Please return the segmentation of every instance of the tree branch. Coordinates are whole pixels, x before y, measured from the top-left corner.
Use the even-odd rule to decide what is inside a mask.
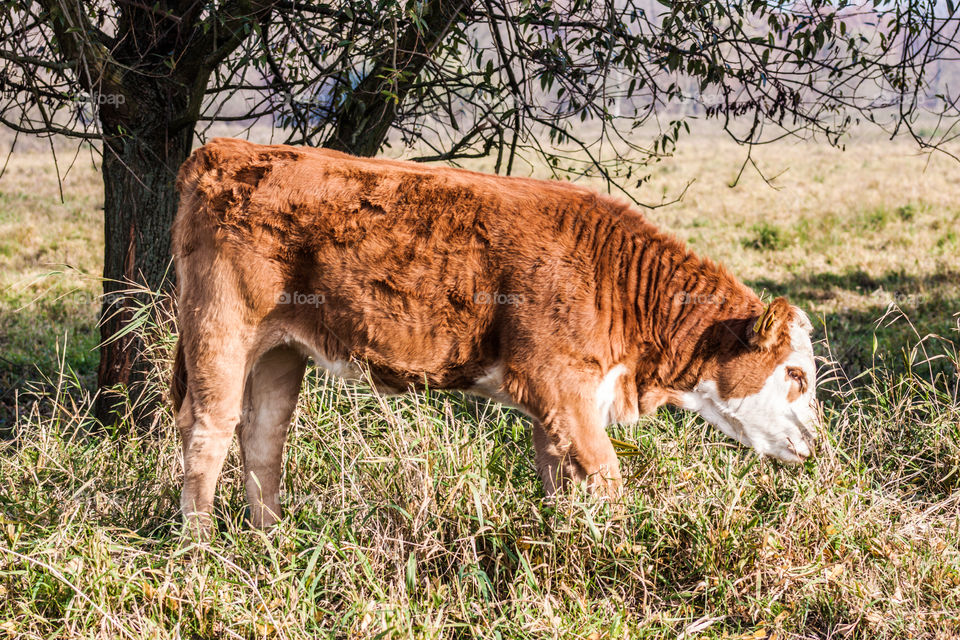
[[[463,15],[472,0],[431,0],[424,5],[420,16],[411,16],[411,21],[392,50],[385,51],[375,58],[370,70],[333,115],[334,127],[324,146],[329,148],[367,156],[377,153],[396,117],[398,108],[403,102],[422,70],[451,28]]]

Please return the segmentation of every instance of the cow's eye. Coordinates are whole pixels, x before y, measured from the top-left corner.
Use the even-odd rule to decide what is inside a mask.
[[[791,367],[787,369],[787,374],[791,382],[795,382],[798,386],[802,394],[806,387],[806,378],[801,368]]]

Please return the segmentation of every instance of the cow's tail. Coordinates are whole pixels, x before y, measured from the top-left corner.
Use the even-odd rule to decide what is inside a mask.
[[[211,158],[213,146],[208,144],[194,150],[180,166],[176,180],[176,189],[179,195],[179,203],[171,234],[173,254],[178,262],[182,253],[180,243],[179,226],[184,225],[190,226],[191,220],[189,214],[196,211],[197,185],[204,173],[213,166],[215,158]],[[187,392],[188,377],[185,363],[182,327],[178,327],[178,337],[173,356],[173,366],[169,392],[169,397],[175,415],[179,412]],[[176,287],[178,295],[182,292],[182,284]]]
[[[187,387],[187,371],[184,359],[182,343],[182,339],[178,339],[176,346],[175,345],[173,368],[170,390],[170,396],[175,414],[180,411],[185,395]]]

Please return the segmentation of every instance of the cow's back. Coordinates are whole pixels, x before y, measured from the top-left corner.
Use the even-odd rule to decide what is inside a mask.
[[[216,140],[195,151],[180,171],[181,205],[173,236],[179,271],[203,272],[198,262],[223,261],[230,265],[251,321],[304,333],[299,338],[322,345],[323,357],[333,359],[357,357],[382,370],[379,377],[396,384],[424,382],[452,387],[476,378],[499,357],[505,339],[525,339],[523,328],[547,319],[525,317],[543,306],[530,298],[552,289],[550,278],[567,287],[577,267],[565,219],[595,217],[597,194],[569,184],[500,177],[396,161],[363,159],[331,151],[279,146],[260,146],[236,140]]]

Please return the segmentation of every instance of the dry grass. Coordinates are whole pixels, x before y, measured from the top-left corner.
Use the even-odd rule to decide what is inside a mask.
[[[69,370],[79,372],[90,385],[97,360],[95,349],[98,338],[94,321],[99,308],[99,273],[102,269],[103,228],[102,223],[103,189],[98,173],[89,162],[78,161],[64,176],[62,202],[55,168],[48,153],[34,152],[14,156],[0,179],[0,432],[8,428],[17,390],[27,382],[55,374],[59,370],[58,346]],[[3,157],[7,150],[0,146]]]
[[[829,436],[818,457],[799,469],[757,459],[686,413],[666,410],[635,425],[612,428],[613,436],[636,445],[623,455],[630,488],[621,514],[579,496],[545,509],[533,466],[526,420],[514,412],[447,393],[385,398],[311,374],[295,418],[284,487],[288,516],[268,534],[242,528],[243,496],[238,456],[232,452],[221,484],[220,533],[210,545],[191,545],[177,535],[178,444],[171,425],[155,437],[93,432],[85,403],[74,404],[88,363],[55,356],[61,320],[44,318],[49,300],[43,289],[96,291],[96,278],[53,274],[44,252],[54,238],[89,237],[83,270],[94,273],[98,244],[90,229],[100,202],[80,185],[61,211],[49,172],[1,182],[3,236],[31,224],[31,246],[0,259],[3,356],[66,363],[34,404],[21,396],[9,439],[0,445],[0,629],[13,637],[188,637],[781,638],[952,638],[960,636],[960,358],[950,341],[924,337],[929,330],[956,340],[960,295],[948,237],[960,212],[955,168],[904,155],[905,148],[871,143],[844,155],[816,146],[771,148],[756,152],[762,168],[789,168],[776,192],[751,175],[730,189],[744,152],[714,140],[682,148],[677,158],[656,167],[641,200],[677,192],[689,178],[698,177],[682,204],[650,215],[758,287],[789,294],[822,316],[820,345]],[[905,314],[872,337],[888,297],[898,293]],[[68,309],[75,327],[93,325],[93,306]],[[20,336],[29,330],[46,337],[35,352]],[[19,303],[25,290],[38,301]]]

